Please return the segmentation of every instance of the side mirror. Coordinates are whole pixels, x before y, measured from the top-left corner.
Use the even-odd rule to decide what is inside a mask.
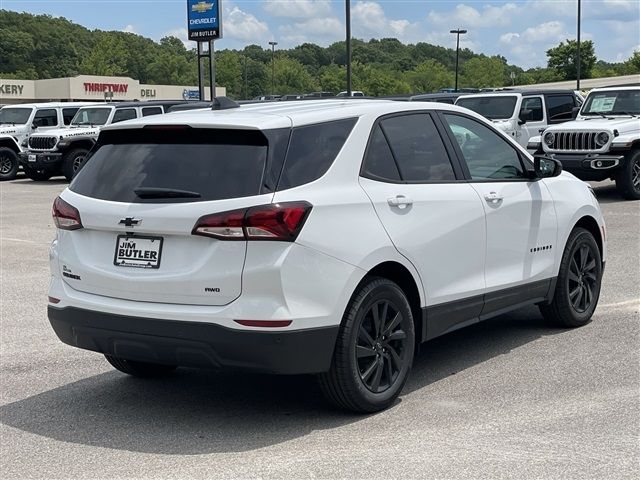
[[[36,130],[38,128],[36,124],[34,123],[32,123],[31,128],[32,130]]]
[[[571,111],[571,117],[572,119],[576,119],[581,108],[582,107],[573,107]]]
[[[519,114],[519,120],[518,124],[521,125],[525,125],[530,117],[532,111],[528,109],[522,109]]]
[[[536,155],[534,158],[534,168],[537,178],[550,178],[559,176],[563,170],[562,165],[560,161],[550,157],[542,155]]]

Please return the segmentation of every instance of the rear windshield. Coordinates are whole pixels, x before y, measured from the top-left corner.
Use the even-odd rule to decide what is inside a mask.
[[[461,98],[457,100],[456,105],[462,107],[469,109],[491,120],[500,119],[509,119],[513,116],[516,103],[518,97],[512,96],[481,96],[483,97]]]
[[[269,143],[263,132],[253,131],[201,129],[183,128],[171,130],[145,129],[102,132],[97,147],[69,188],[78,194],[105,200],[130,203],[172,203],[208,201],[257,195],[262,192],[262,182],[268,155]],[[163,191],[167,192],[165,197],[161,196]]]

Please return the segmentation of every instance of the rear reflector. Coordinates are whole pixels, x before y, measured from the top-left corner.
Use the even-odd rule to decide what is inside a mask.
[[[193,229],[192,234],[216,238],[220,240],[264,240],[293,242],[299,234],[313,206],[307,202],[301,201],[265,205],[208,215],[200,218]]]
[[[56,304],[60,303],[61,300],[57,298],[49,296],[48,295],[48,299],[49,303]]]
[[[57,197],[53,204],[52,215],[57,228],[65,230],[75,230],[83,228],[78,210],[59,197]]]
[[[238,324],[249,327],[274,328],[280,328],[289,326],[293,322],[290,320],[278,320],[274,321],[254,320],[233,320]]]

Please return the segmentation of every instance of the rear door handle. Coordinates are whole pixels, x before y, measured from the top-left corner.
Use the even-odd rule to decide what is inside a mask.
[[[497,205],[501,202],[503,201],[504,197],[499,195],[495,192],[490,192],[490,193],[484,195],[486,201],[490,204],[493,205]]]
[[[399,195],[390,198],[389,197],[387,201],[390,206],[400,207],[404,207],[409,206],[413,204],[413,200],[403,195]]]

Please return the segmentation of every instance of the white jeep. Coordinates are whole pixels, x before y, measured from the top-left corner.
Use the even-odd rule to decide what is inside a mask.
[[[617,189],[624,198],[640,200],[640,85],[622,87],[611,87],[595,89],[590,92],[575,121],[548,127],[541,136],[531,138],[528,148],[553,157],[563,163],[563,168],[584,181],[601,181],[609,179],[615,180]]]
[[[6,106],[0,109],[0,181],[14,179],[18,171],[18,156],[22,151],[29,136],[37,132],[44,132],[69,125],[72,119],[80,107],[89,104],[88,102],[81,103],[69,102],[61,103],[50,103],[25,104]]]

